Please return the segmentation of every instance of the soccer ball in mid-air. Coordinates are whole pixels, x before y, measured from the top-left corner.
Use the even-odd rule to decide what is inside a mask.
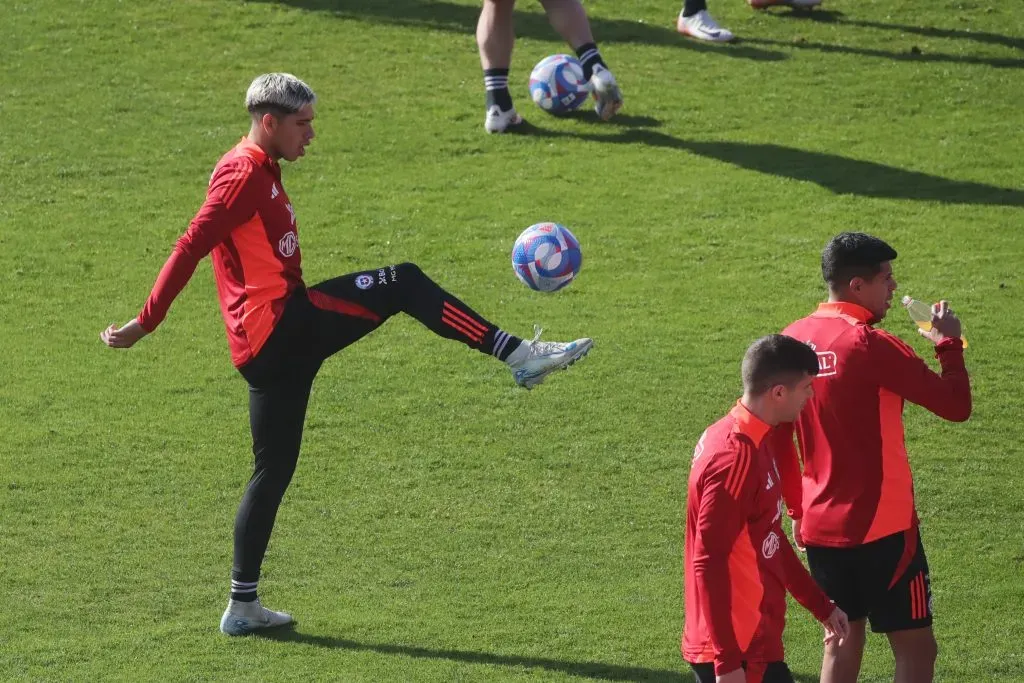
[[[529,88],[532,99],[540,108],[552,114],[564,114],[579,108],[586,100],[590,92],[590,87],[584,76],[583,67],[577,59],[568,55],[558,54],[545,58],[535,66],[530,76]]]
[[[582,264],[582,255],[578,241],[567,228],[557,223],[546,222],[532,225],[521,233],[515,242],[512,253],[512,263],[515,274],[521,281],[533,290],[548,292],[555,291],[568,285],[578,274]]]

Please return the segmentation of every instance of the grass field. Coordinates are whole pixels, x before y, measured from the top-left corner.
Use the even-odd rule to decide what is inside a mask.
[[[1024,106],[1024,16],[1010,0],[832,0],[808,17],[784,10],[755,13],[739,0],[715,2],[710,9],[742,42],[721,48],[686,42],[673,31],[676,4],[663,0],[589,0],[594,32],[627,97],[621,118],[603,125],[590,114],[560,121],[538,112],[525,96],[528,71],[542,57],[562,50],[536,2],[521,1],[512,78],[520,110],[538,127],[533,135],[487,137],[482,130],[482,85],[473,34],[478,5],[471,0],[136,0],[5,0],[0,6],[0,420],[0,680],[691,681],[677,651],[682,615],[682,538],[686,477],[694,441],[736,399],[739,359],[748,342],[807,313],[823,295],[817,257],[827,238],[847,228],[874,232],[897,247],[900,290],[922,298],[948,297],[964,318],[976,399],[972,420],[957,426],[908,406],[907,433],[934,590],[941,681],[1024,681],[1024,496],[1020,321],[1024,315],[1021,129]],[[202,265],[158,332],[127,353],[110,351],[97,339],[101,328],[137,314],[169,250],[200,204],[212,165],[248,128],[241,100],[252,76],[269,70],[293,71],[319,92],[317,138],[305,159],[284,169],[286,187],[298,211],[307,282],[409,259],[505,329],[524,335],[541,322],[548,338],[595,337],[590,358],[531,393],[516,389],[502,365],[433,336],[409,318],[398,319],[326,364],[313,391],[302,460],[277,521],[260,590],[266,604],[295,613],[298,627],[276,638],[227,639],[216,631],[229,583],[232,519],[250,468],[245,382],[231,368],[208,261]],[[583,244],[585,264],[578,282],[556,295],[533,294],[514,279],[507,258],[516,233],[541,219],[569,224]],[[788,660],[802,682],[817,679],[819,628],[794,608],[787,631]],[[871,638],[861,680],[891,680],[889,647]],[[884,324],[930,357],[928,345],[896,310]]]

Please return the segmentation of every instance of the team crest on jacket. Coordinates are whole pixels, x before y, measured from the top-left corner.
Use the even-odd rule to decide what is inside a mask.
[[[355,283],[358,288],[362,290],[366,290],[370,288],[374,285],[375,281],[373,276],[366,274],[360,274],[355,279]]]
[[[764,540],[762,544],[762,552],[765,558],[768,559],[772,558],[776,553],[780,546],[780,540],[776,533],[772,530]]]
[[[280,254],[286,258],[293,256],[298,246],[297,236],[294,231],[290,231],[281,238],[278,246]]]

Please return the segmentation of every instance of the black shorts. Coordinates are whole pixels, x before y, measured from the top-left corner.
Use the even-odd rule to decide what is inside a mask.
[[[794,683],[794,679],[787,665],[783,662],[772,662],[752,669],[744,662],[743,667],[748,673],[748,683]],[[695,664],[689,663],[694,672],[697,683],[715,683],[716,679],[713,663],[701,663]],[[756,679],[758,673],[762,676]],[[751,677],[752,672],[756,677]]]
[[[932,625],[932,607],[928,564],[918,528],[913,528],[853,548],[839,548],[808,546],[806,550],[811,574],[828,596],[845,612],[851,621],[867,618],[873,632],[884,633],[928,627]]]

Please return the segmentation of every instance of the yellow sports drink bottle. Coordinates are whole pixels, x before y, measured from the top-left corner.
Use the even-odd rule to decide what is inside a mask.
[[[911,318],[917,325],[921,329],[926,332],[932,330],[932,310],[930,306],[922,302],[905,295],[902,299],[902,304],[908,312]],[[961,335],[961,340],[964,348],[967,348],[968,344],[966,338]]]

